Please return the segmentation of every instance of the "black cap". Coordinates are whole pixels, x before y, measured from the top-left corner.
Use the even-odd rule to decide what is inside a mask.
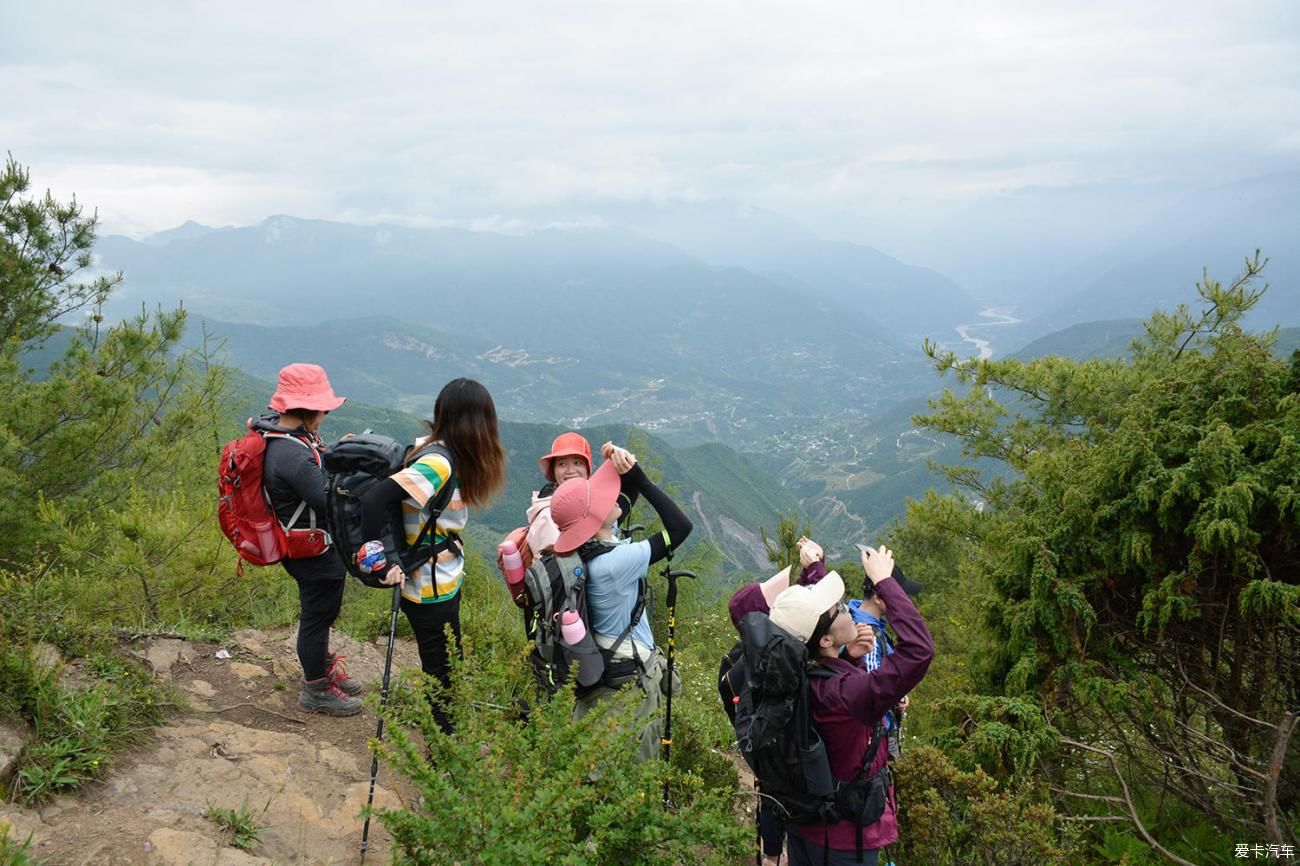
[[[896,563],[890,575],[899,584],[908,596],[915,598],[923,590],[923,585],[906,577]],[[864,579],[863,595],[864,599],[872,597],[876,594],[875,586],[868,577]]]

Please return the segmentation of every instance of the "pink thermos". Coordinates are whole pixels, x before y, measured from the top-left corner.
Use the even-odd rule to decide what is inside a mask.
[[[562,612],[560,620],[560,630],[564,642],[570,646],[576,646],[582,641],[586,634],[586,629],[577,610],[570,609]]]
[[[521,555],[515,543],[508,539],[499,545],[498,552],[500,559],[502,572],[512,597],[522,590],[525,575],[525,571]]]

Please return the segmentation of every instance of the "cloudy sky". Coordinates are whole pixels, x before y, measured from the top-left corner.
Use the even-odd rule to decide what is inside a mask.
[[[824,236],[855,240],[915,258],[948,226],[1000,212],[1009,224],[1040,219],[1006,201],[1067,201],[1080,231],[1114,231],[1197,186],[1300,167],[1300,5],[1295,0],[1224,2],[843,2],[502,2],[395,4],[363,12],[356,3],[82,3],[0,0],[0,73],[6,83],[0,145],[32,168],[35,181],[98,207],[106,231],[138,235],[194,219],[211,224],[248,224],[274,213],[347,220],[504,225],[558,218],[609,202],[730,199],[796,218]]]

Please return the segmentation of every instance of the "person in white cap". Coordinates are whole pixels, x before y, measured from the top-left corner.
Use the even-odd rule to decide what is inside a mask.
[[[872,673],[865,670],[859,660],[869,644],[862,632],[870,626],[854,623],[843,600],[843,580],[833,571],[816,585],[791,587],[778,595],[771,608],[771,621],[808,645],[811,659],[833,675],[808,678],[812,720],[824,741],[834,779],[848,783],[859,777],[865,764],[869,775],[878,772],[888,761],[887,737],[874,737],[874,731],[886,713],[923,679],[933,657],[933,642],[923,620],[907,594],[893,577],[894,562],[891,550],[864,548],[861,561],[871,584],[888,605],[898,642]],[[892,789],[886,798],[884,815],[876,822],[862,829],[848,819],[829,824],[792,825],[787,844],[790,866],[879,864],[879,849],[897,840],[896,809]],[[875,754],[866,755],[869,743]]]

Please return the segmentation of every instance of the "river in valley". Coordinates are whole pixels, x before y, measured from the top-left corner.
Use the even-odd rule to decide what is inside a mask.
[[[992,308],[986,308],[980,312],[980,321],[958,325],[955,329],[963,341],[972,344],[975,348],[980,359],[990,359],[994,354],[991,337],[976,336],[971,332],[987,333],[986,329],[1016,324],[1022,321],[1005,311]]]

